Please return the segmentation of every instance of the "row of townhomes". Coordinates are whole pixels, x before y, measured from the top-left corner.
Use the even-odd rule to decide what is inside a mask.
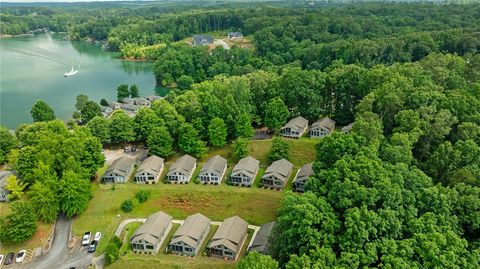
[[[308,122],[304,117],[298,116],[288,121],[281,129],[281,135],[285,137],[294,138],[299,138],[303,135],[308,131],[308,136],[315,138],[322,138],[330,134],[334,131],[335,127],[335,121],[328,117],[323,118],[315,122],[309,127]],[[341,130],[342,133],[346,133],[350,131],[353,127],[353,123],[343,127]]]
[[[109,101],[107,106],[101,106],[101,110],[104,117],[108,117],[113,111],[117,110],[121,110],[131,117],[134,117],[138,111],[142,107],[151,107],[151,103],[156,100],[163,98],[155,95],[151,95],[146,97],[129,98],[125,98],[121,101],[123,102]]]
[[[248,230],[248,223],[244,220],[237,216],[233,216],[224,220],[206,246],[206,252],[209,256],[229,260],[236,260],[239,256],[247,238]],[[174,254],[194,257],[199,254],[202,247],[206,242],[211,226],[212,221],[208,218],[200,213],[189,216],[183,221],[176,221],[182,225],[175,231],[171,240],[165,250]],[[151,215],[136,231],[131,238],[131,247],[133,252],[137,253],[152,254],[158,252],[165,239],[172,229],[173,218],[169,215],[161,211]],[[270,222],[261,226],[248,251],[255,250],[269,255],[268,239],[273,228],[274,222]]]
[[[283,189],[286,185],[293,171],[293,164],[285,159],[280,159],[272,163],[266,170],[261,179],[262,186],[274,189]],[[251,186],[257,176],[259,170],[260,162],[251,156],[248,156],[240,160],[234,167],[230,176],[230,182],[235,185],[240,186]],[[166,176],[166,180],[171,183],[187,184],[190,181],[197,166],[196,159],[189,155],[183,155],[174,162],[170,167]],[[164,169],[164,159],[153,155],[144,160],[138,168],[134,176],[134,183],[152,184],[157,183]],[[220,184],[225,176],[227,169],[227,159],[217,155],[205,161],[198,176],[199,181],[204,184]],[[102,178],[103,183],[126,183],[132,175],[134,169],[135,159],[124,156],[115,160],[106,171]],[[310,163],[303,166],[298,172],[293,182],[294,190],[300,191],[304,191],[304,186],[309,177],[313,175],[313,164]]]

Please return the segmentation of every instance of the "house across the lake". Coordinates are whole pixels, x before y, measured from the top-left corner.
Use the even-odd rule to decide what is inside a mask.
[[[314,174],[313,169],[313,163],[308,163],[303,166],[299,171],[296,176],[296,177],[293,182],[293,189],[296,191],[300,192],[304,192],[304,190],[305,184],[309,177],[310,177]]]
[[[176,254],[181,254],[189,256],[196,256],[207,236],[210,230],[210,219],[199,213],[188,216],[180,227],[174,234],[172,239],[169,245],[169,249]]]
[[[351,131],[353,127],[354,123],[351,123],[341,128],[341,132],[343,133],[347,133]]]
[[[246,186],[251,186],[256,178],[259,168],[259,161],[254,158],[250,156],[241,159],[234,167],[230,176],[230,182],[237,185]]]
[[[129,179],[133,171],[134,163],[135,165],[135,160],[126,156],[122,156],[114,161],[108,168],[102,177],[103,183],[126,183]]]
[[[135,175],[135,182],[137,183],[152,184],[157,183],[163,170],[164,166],[164,159],[154,155],[152,155],[143,161],[137,171]]]
[[[228,39],[243,38],[243,33],[241,32],[228,32]]]
[[[262,254],[266,255],[270,255],[271,253],[270,237],[275,224],[275,222],[270,222],[262,225],[258,231],[252,244],[249,248],[248,251],[256,251]]]
[[[148,217],[146,221],[136,230],[131,238],[131,243],[132,251],[136,252],[145,253],[157,253],[165,238],[168,234],[172,226],[172,220],[173,218],[169,215],[161,211],[155,213]]]
[[[279,159],[281,160],[274,161],[267,169],[264,174],[262,178],[262,186],[267,187],[278,189],[282,189],[285,187],[288,180],[292,172],[293,166],[290,162],[285,159]]]
[[[198,177],[200,181],[201,182],[205,184],[220,184],[225,174],[225,172],[227,168],[227,160],[224,158],[218,155],[216,155],[208,160],[202,167],[201,172],[200,172]]]
[[[184,155],[177,159],[172,165],[169,169],[167,176],[167,180],[171,183],[185,183],[185,184],[189,182],[196,168],[196,159],[189,155]]]
[[[334,131],[335,127],[335,121],[328,117],[325,117],[320,120],[316,121],[311,127],[309,133],[310,137],[321,138],[322,138],[330,134]]]
[[[294,118],[289,121],[283,126],[281,130],[281,134],[286,137],[295,138],[300,138],[303,134],[308,128],[308,120],[300,116]]]
[[[202,34],[200,35],[194,35],[193,38],[193,45],[195,46],[206,45],[213,44],[214,43],[214,39],[213,37],[209,35]]]
[[[225,219],[214,235],[210,242],[208,246],[208,252],[210,256],[220,258],[227,260],[236,260],[241,250],[247,235],[248,223],[244,220],[237,216]]]

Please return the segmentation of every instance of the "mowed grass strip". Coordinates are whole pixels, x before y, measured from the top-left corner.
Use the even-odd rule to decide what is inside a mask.
[[[183,219],[192,214],[201,213],[215,221],[222,221],[226,218],[237,215],[244,219],[251,224],[258,225],[274,220],[283,197],[283,192],[257,188],[249,188],[230,186],[225,184],[215,185],[204,185],[191,183],[184,185],[159,183],[155,185],[144,185],[129,183],[122,185],[115,185],[115,189],[107,185],[94,184],[94,197],[91,201],[87,210],[81,215],[75,218],[73,225],[74,234],[79,237],[86,231],[96,232],[101,231],[104,236],[98,247],[97,253],[102,253],[109,238],[113,235],[121,220],[131,218],[145,218],[158,211],[163,211],[176,219]],[[135,198],[135,193],[140,190],[151,190],[151,198],[144,203],[140,205]],[[134,209],[128,213],[123,213],[120,209],[122,202],[131,198],[135,204]]]

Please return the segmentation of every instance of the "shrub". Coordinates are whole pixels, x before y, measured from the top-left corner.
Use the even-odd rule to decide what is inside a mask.
[[[271,163],[272,162],[283,158],[288,159],[289,159],[290,151],[291,147],[286,141],[281,138],[275,137],[272,141],[272,145],[271,150],[268,157]]]
[[[121,210],[126,213],[131,212],[133,209],[133,205],[134,207],[132,200],[128,199],[130,200],[126,200],[122,203],[121,208]]]
[[[109,242],[106,247],[105,252],[105,261],[107,265],[109,265],[115,262],[119,257],[119,246],[113,242]]]
[[[135,196],[139,203],[143,203],[149,199],[151,195],[151,192],[147,190],[141,190],[137,192]]]

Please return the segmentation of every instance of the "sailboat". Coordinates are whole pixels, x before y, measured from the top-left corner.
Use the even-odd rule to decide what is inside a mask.
[[[67,77],[75,75],[78,71],[78,69],[76,70],[74,70],[74,66],[72,66],[71,70],[69,72],[65,73],[64,72],[64,77]]]

